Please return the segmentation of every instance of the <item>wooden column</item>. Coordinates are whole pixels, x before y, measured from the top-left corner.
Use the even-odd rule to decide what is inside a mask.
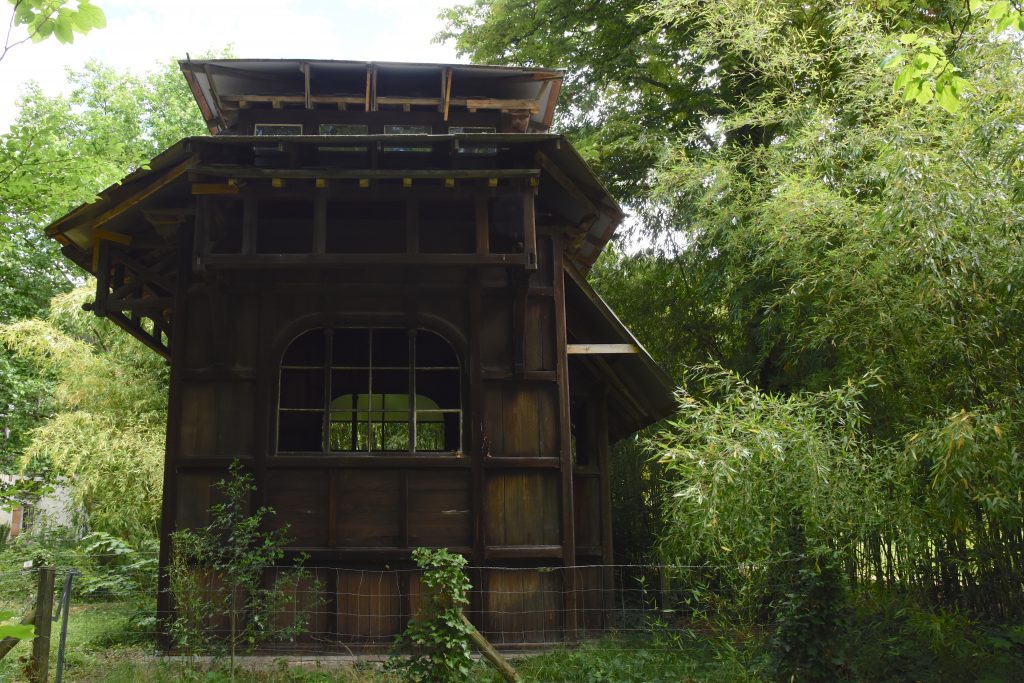
[[[553,288],[555,312],[556,354],[556,368],[559,399],[559,445],[561,488],[561,527],[562,535],[564,609],[565,638],[569,640],[577,639],[577,625],[576,558],[574,516],[573,470],[571,447],[570,407],[565,292],[564,243],[560,236],[552,236],[552,248],[554,261],[553,278]]]
[[[594,428],[595,444],[597,451],[597,462],[600,473],[600,502],[602,563],[607,566],[602,572],[603,600],[607,613],[614,609],[614,573],[611,567],[614,563],[611,498],[610,447],[608,429],[608,407],[607,392],[603,391],[596,399],[593,411],[595,418]],[[607,619],[606,613],[603,618]]]
[[[485,523],[487,512],[483,461],[487,454],[487,446],[484,442],[484,401],[480,333],[469,334],[469,413],[468,418],[469,430],[467,452],[471,460],[471,511],[473,552],[471,562],[475,566],[483,566],[485,559]],[[469,276],[469,330],[476,331],[480,330],[482,315],[482,290],[480,269],[474,269]],[[478,614],[484,610],[483,595],[487,587],[482,570],[476,577],[471,577],[474,581],[474,589],[471,594],[471,611]]]
[[[32,645],[32,652],[29,667],[29,679],[34,683],[44,683],[48,681],[53,602],[54,596],[55,567],[44,566],[38,569],[38,583],[37,598],[35,610],[35,635]]]
[[[179,230],[179,253],[178,272],[173,313],[174,335],[170,342],[171,364],[168,405],[167,430],[164,466],[157,604],[157,615],[160,645],[162,649],[170,649],[169,622],[173,608],[166,571],[170,561],[170,537],[175,528],[177,505],[177,464],[181,439],[183,379],[187,333],[187,299],[192,270],[193,248],[193,230],[183,226]]]

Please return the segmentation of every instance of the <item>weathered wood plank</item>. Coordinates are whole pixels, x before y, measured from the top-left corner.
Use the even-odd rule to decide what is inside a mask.
[[[606,344],[598,343],[578,343],[576,344],[567,344],[566,350],[569,355],[582,354],[633,354],[642,353],[640,348],[637,344],[623,343],[610,343]]]

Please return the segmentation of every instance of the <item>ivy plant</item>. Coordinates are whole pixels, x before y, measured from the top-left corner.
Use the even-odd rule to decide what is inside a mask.
[[[421,547],[413,550],[413,558],[423,571],[421,582],[420,607],[416,615],[411,619],[405,632],[397,637],[393,649],[395,656],[408,651],[409,658],[393,657],[393,667],[402,672],[404,679],[417,683],[460,683],[467,680],[473,664],[469,640],[470,627],[463,617],[463,609],[469,605],[467,594],[472,587],[463,570],[466,564],[465,558],[446,549],[433,550]]]

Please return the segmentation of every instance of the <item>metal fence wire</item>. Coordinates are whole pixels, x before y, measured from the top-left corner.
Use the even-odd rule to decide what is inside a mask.
[[[262,614],[250,608],[251,596],[236,590],[214,572],[196,575],[194,604],[202,606],[197,617],[177,630],[184,617],[181,607],[158,613],[155,558],[90,556],[86,564],[57,566],[54,612],[60,619],[53,633],[58,673],[66,651],[72,657],[77,648],[128,647],[139,657],[161,659],[223,657],[233,636],[259,618],[267,622],[257,631],[265,635],[241,644],[237,653],[270,660],[283,657],[292,662],[336,661],[354,656],[378,660],[390,654],[395,638],[420,609],[421,569],[306,566],[298,577],[290,567],[263,567],[261,588],[279,587],[281,600],[264,602]],[[508,653],[534,653],[562,645],[599,642],[607,648],[654,650],[673,647],[673,641],[688,630],[695,611],[704,608],[693,589],[715,572],[710,567],[671,565],[583,565],[579,566],[472,566],[464,569],[473,586],[465,614],[489,642]],[[36,570],[0,572],[0,608],[21,614],[35,599]]]

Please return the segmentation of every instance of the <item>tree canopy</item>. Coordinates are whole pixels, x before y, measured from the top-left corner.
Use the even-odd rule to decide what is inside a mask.
[[[20,98],[20,113],[10,132],[0,138],[0,293],[5,303],[0,313],[0,424],[0,464],[6,471],[20,467],[78,477],[77,496],[90,507],[93,527],[131,539],[154,534],[158,523],[166,375],[161,361],[114,328],[79,309],[85,298],[82,276],[61,257],[57,243],[43,235],[43,227],[78,205],[93,200],[99,191],[138,168],[182,137],[204,132],[201,118],[175,63],[139,77],[92,62],[82,70],[69,72],[70,94],[51,96],[31,84]]]
[[[1019,542],[1024,524],[1021,412],[1024,200],[1024,66],[1017,3],[912,0],[823,2],[659,0],[574,3],[563,0],[480,0],[447,11],[448,36],[475,61],[567,68],[568,96],[557,122],[632,213],[633,236],[604,254],[592,274],[596,286],[684,387],[682,409],[649,445],[669,483],[664,496],[663,552],[686,563],[776,560],[802,548],[841,548],[849,574],[921,587],[944,581],[944,597],[983,611],[1019,610]],[[800,530],[797,547],[778,532],[791,523]]]

